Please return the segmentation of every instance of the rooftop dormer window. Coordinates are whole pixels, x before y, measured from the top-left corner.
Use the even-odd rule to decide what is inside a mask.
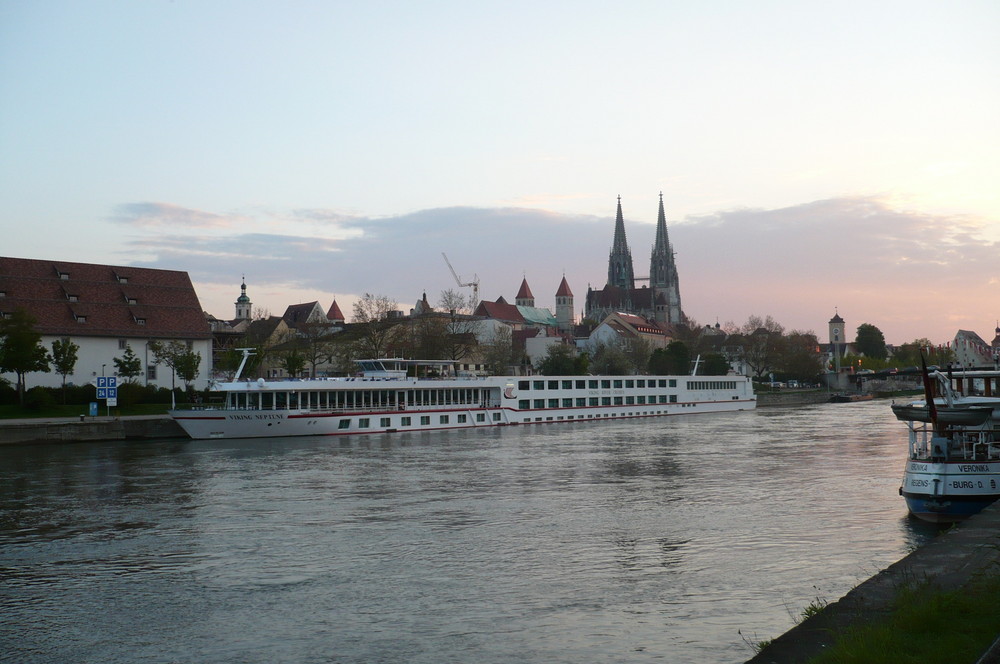
[[[69,280],[70,276],[68,272],[59,272],[58,274],[60,279],[63,280]]]
[[[77,315],[75,320],[79,323],[86,323],[88,318],[84,315]]]

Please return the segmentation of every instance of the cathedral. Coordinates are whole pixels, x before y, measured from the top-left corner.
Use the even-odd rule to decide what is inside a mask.
[[[679,324],[686,321],[681,306],[678,276],[673,251],[668,238],[663,202],[663,196],[661,192],[655,240],[652,250],[648,277],[635,277],[632,257],[626,238],[620,197],[619,195],[614,234],[609,260],[607,285],[599,290],[588,288],[585,307],[585,317],[593,321],[600,321],[614,313],[634,314],[665,324]],[[648,285],[637,288],[635,281],[649,281]]]

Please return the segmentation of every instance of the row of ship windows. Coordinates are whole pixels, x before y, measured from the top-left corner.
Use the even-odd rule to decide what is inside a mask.
[[[518,390],[524,390],[589,389],[610,389],[660,387],[677,387],[677,379],[589,379],[567,380],[521,380],[518,384]]]
[[[359,418],[357,426],[361,429],[371,428],[371,418]],[[413,418],[409,416],[400,417],[400,427],[411,427]],[[385,428],[391,427],[391,418],[387,417],[380,417],[378,427]],[[349,429],[351,424],[351,419],[340,419],[338,425],[339,429]],[[459,413],[456,417],[456,423],[461,424],[468,424],[468,415]],[[431,422],[431,416],[420,416],[419,419],[420,426],[430,426]],[[440,415],[438,424],[451,424],[450,415]],[[479,413],[474,416],[477,423],[486,423],[486,413]],[[492,413],[492,420],[498,423],[501,419],[501,413]]]
[[[593,406],[634,405],[677,403],[677,395],[653,395],[649,396],[603,397],[549,399],[519,400],[517,407],[521,410],[552,408],[564,408]]]

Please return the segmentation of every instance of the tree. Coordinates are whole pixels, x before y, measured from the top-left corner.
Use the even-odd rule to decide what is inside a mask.
[[[477,303],[472,302],[472,296],[453,289],[448,289],[441,292],[439,301],[437,306],[441,311],[449,313],[471,315]]]
[[[630,373],[629,369],[630,363],[623,343],[598,343],[592,350],[590,364],[593,373],[600,375],[622,375]]]
[[[52,342],[52,363],[56,370],[62,377],[62,389],[64,405],[66,401],[66,376],[73,373],[78,357],[79,346],[68,339],[57,339]]]
[[[124,378],[126,382],[131,383],[136,382],[133,380],[142,374],[142,364],[140,359],[132,350],[130,345],[126,345],[126,349],[121,358],[114,358],[113,362],[116,368],[116,373],[120,376]]]
[[[354,322],[361,328],[362,332],[359,342],[363,351],[368,358],[375,359],[383,356],[387,347],[393,325],[388,320],[390,313],[398,308],[398,304],[386,296],[365,293],[362,298],[354,303]]]
[[[885,359],[888,355],[883,333],[876,326],[866,323],[862,323],[857,329],[855,345],[858,351],[867,357],[878,359]]]
[[[491,340],[481,346],[483,363],[487,365],[488,370],[494,375],[507,375],[510,367],[517,364],[514,351],[512,328],[505,325],[498,325]]]
[[[282,357],[282,367],[289,376],[295,378],[306,367],[306,358],[300,353],[298,349],[294,349],[284,353]]]
[[[572,346],[562,343],[556,343],[550,345],[547,349],[546,354],[537,367],[538,372],[543,375],[581,375],[577,373],[579,366],[577,360],[577,354]]]
[[[724,376],[729,374],[731,368],[728,360],[722,353],[708,353],[702,357],[703,362],[699,374],[711,376]]]
[[[823,369],[819,343],[815,334],[811,332],[793,331],[787,335],[782,346],[782,351],[776,368],[781,371],[785,378],[808,382],[814,381]]]
[[[47,350],[41,343],[41,334],[35,331],[36,320],[22,309],[17,309],[8,317],[0,319],[0,372],[11,372],[16,374],[16,387],[20,405],[24,405],[25,379],[26,373],[37,372],[48,373],[49,369],[50,356]]]
[[[657,349],[652,353],[649,363],[649,372],[655,375],[685,375],[690,373],[691,367],[691,357],[686,344],[680,341],[673,340],[666,347]]]
[[[739,359],[752,371],[755,377],[760,378],[766,373],[774,369],[782,350],[784,328],[769,316],[764,318],[754,315],[740,328],[742,343],[738,351],[740,355]]]
[[[174,387],[174,377],[180,377],[185,383],[186,390],[190,391],[192,382],[198,377],[201,358],[200,353],[195,352],[182,342],[177,340],[164,344],[163,342],[155,341],[150,342],[149,347],[157,363],[162,363],[171,368],[172,386],[172,395]]]

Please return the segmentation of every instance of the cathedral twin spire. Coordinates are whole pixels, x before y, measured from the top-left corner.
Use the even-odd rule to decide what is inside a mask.
[[[630,290],[635,287],[635,281],[632,257],[627,242],[624,225],[621,203],[621,198],[619,195],[613,242],[609,258],[608,279],[608,285],[615,286],[619,288]]]

